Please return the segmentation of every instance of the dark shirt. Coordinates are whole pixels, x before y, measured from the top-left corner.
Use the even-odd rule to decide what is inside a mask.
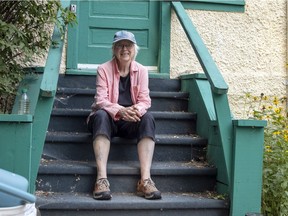
[[[119,86],[119,93],[118,104],[125,107],[129,107],[129,106],[133,105],[133,103],[131,97],[130,89],[131,89],[130,75],[129,75],[125,77],[120,77]]]

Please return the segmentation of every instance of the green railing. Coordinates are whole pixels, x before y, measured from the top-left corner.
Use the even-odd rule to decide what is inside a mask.
[[[247,120],[234,120],[231,113],[227,96],[228,86],[225,81],[197,31],[186,12],[181,2],[171,2],[171,6],[175,12],[198,59],[205,74],[197,74],[187,75],[182,77],[182,90],[190,93],[189,111],[196,111],[198,116],[197,125],[197,132],[208,139],[207,159],[209,163],[215,165],[218,171],[217,178],[217,191],[228,195],[230,200],[230,216],[243,216],[247,213],[252,212],[261,212],[262,165],[264,131],[265,121]]]
[[[29,192],[34,193],[36,180],[39,166],[44,145],[47,130],[54,101],[56,91],[60,68],[61,59],[64,41],[61,38],[61,33],[56,26],[53,33],[52,40],[58,42],[57,46],[50,45],[45,67],[37,71],[36,75],[25,78],[20,85],[18,92],[20,96],[21,88],[25,87],[27,89],[30,100],[30,114],[26,115],[17,115],[18,107],[17,101],[19,100],[18,96],[15,101],[16,101],[11,114],[4,114],[0,115],[0,166],[1,168],[18,174],[26,178],[29,182]],[[61,6],[65,7],[69,5],[69,1],[63,1]]]

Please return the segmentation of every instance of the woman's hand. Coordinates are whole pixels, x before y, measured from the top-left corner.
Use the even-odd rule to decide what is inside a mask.
[[[120,116],[122,120],[132,122],[136,122],[141,120],[140,118],[141,116],[136,106],[132,105],[134,106],[126,107],[124,108],[119,111]]]

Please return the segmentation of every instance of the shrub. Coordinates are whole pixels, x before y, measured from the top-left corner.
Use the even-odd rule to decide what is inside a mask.
[[[246,112],[249,118],[254,118],[261,120],[267,120],[267,126],[264,131],[264,147],[263,170],[262,208],[262,213],[266,216],[288,216],[288,126],[287,113],[285,109],[287,100],[285,97],[281,98],[275,97],[268,97],[263,94],[259,96],[253,96],[249,94],[246,94],[246,105],[248,105]]]
[[[31,0],[27,1],[0,1],[0,113],[10,113],[17,86],[22,79],[26,72],[23,68],[28,67],[34,55],[43,55],[51,42],[51,33],[46,26],[56,23],[59,28],[61,33],[64,35],[64,27],[60,24],[63,19],[64,24],[73,23],[76,19],[75,15],[67,9],[63,8],[59,0],[51,0],[47,1],[37,0]],[[60,16],[57,16],[57,10],[61,11]]]

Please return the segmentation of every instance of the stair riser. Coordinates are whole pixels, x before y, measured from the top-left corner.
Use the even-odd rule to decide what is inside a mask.
[[[74,160],[79,161],[94,161],[95,159],[93,150],[92,143],[46,143],[44,147],[43,155],[48,159]],[[162,145],[156,145],[154,153],[153,161],[189,161],[192,159],[197,159],[200,157],[205,157],[205,152],[202,147],[193,147],[189,145]],[[137,144],[131,145],[124,144],[118,143],[112,143],[110,150],[109,157],[109,161],[119,161],[123,160],[130,161],[138,161]]]
[[[186,216],[225,216],[229,215],[229,210],[225,209],[193,209],[193,207],[190,208],[192,209],[165,209],[161,208],[157,209],[139,209],[125,210],[121,209],[113,210],[109,209],[105,210],[101,209],[96,209],[88,211],[84,210],[80,210],[78,209],[73,211],[69,210],[49,210],[41,209],[41,216],[93,216],[97,215],[102,216],[100,215],[111,216],[152,216],[158,215],[169,216],[173,216],[177,215]]]
[[[83,175],[79,174],[71,175],[65,174],[67,175],[50,175],[40,174],[37,179],[37,190],[49,192],[60,192],[83,193],[92,193],[95,181],[96,175],[96,169],[94,169],[94,174],[91,173],[91,175]],[[157,188],[162,192],[181,192],[185,193],[194,192],[198,192],[210,190],[214,190],[215,180],[215,176],[195,175],[196,176],[170,175],[168,179],[166,175],[156,175],[152,172],[151,174],[153,179],[156,184]],[[108,173],[108,176],[110,184],[110,191],[117,193],[119,192],[124,193],[135,193],[136,189],[137,182],[140,177],[140,171],[138,171],[138,174],[130,175],[115,175]]]
[[[60,75],[59,77],[58,86],[70,88],[94,89],[95,89],[96,83],[96,76],[78,76],[80,75],[74,76],[70,75],[66,76],[64,75]],[[181,81],[177,79],[162,79],[150,78],[149,81],[149,87],[150,91],[170,91],[170,92],[174,91],[178,92],[181,88]]]
[[[155,119],[156,125],[156,134],[195,134],[196,132],[195,120],[187,119],[173,119],[173,121],[170,120],[172,119]],[[50,131],[76,132],[88,132],[86,122],[86,116],[70,116],[66,115],[68,116],[51,116],[51,117],[48,129]]]
[[[54,108],[58,108],[71,109],[73,108],[78,109],[86,109],[90,110],[92,104],[94,100],[93,95],[61,95],[61,94],[56,96],[56,99],[54,104]],[[150,110],[153,111],[186,111],[188,106],[188,102],[187,99],[163,98],[157,98],[153,97],[151,98],[152,102]]]

